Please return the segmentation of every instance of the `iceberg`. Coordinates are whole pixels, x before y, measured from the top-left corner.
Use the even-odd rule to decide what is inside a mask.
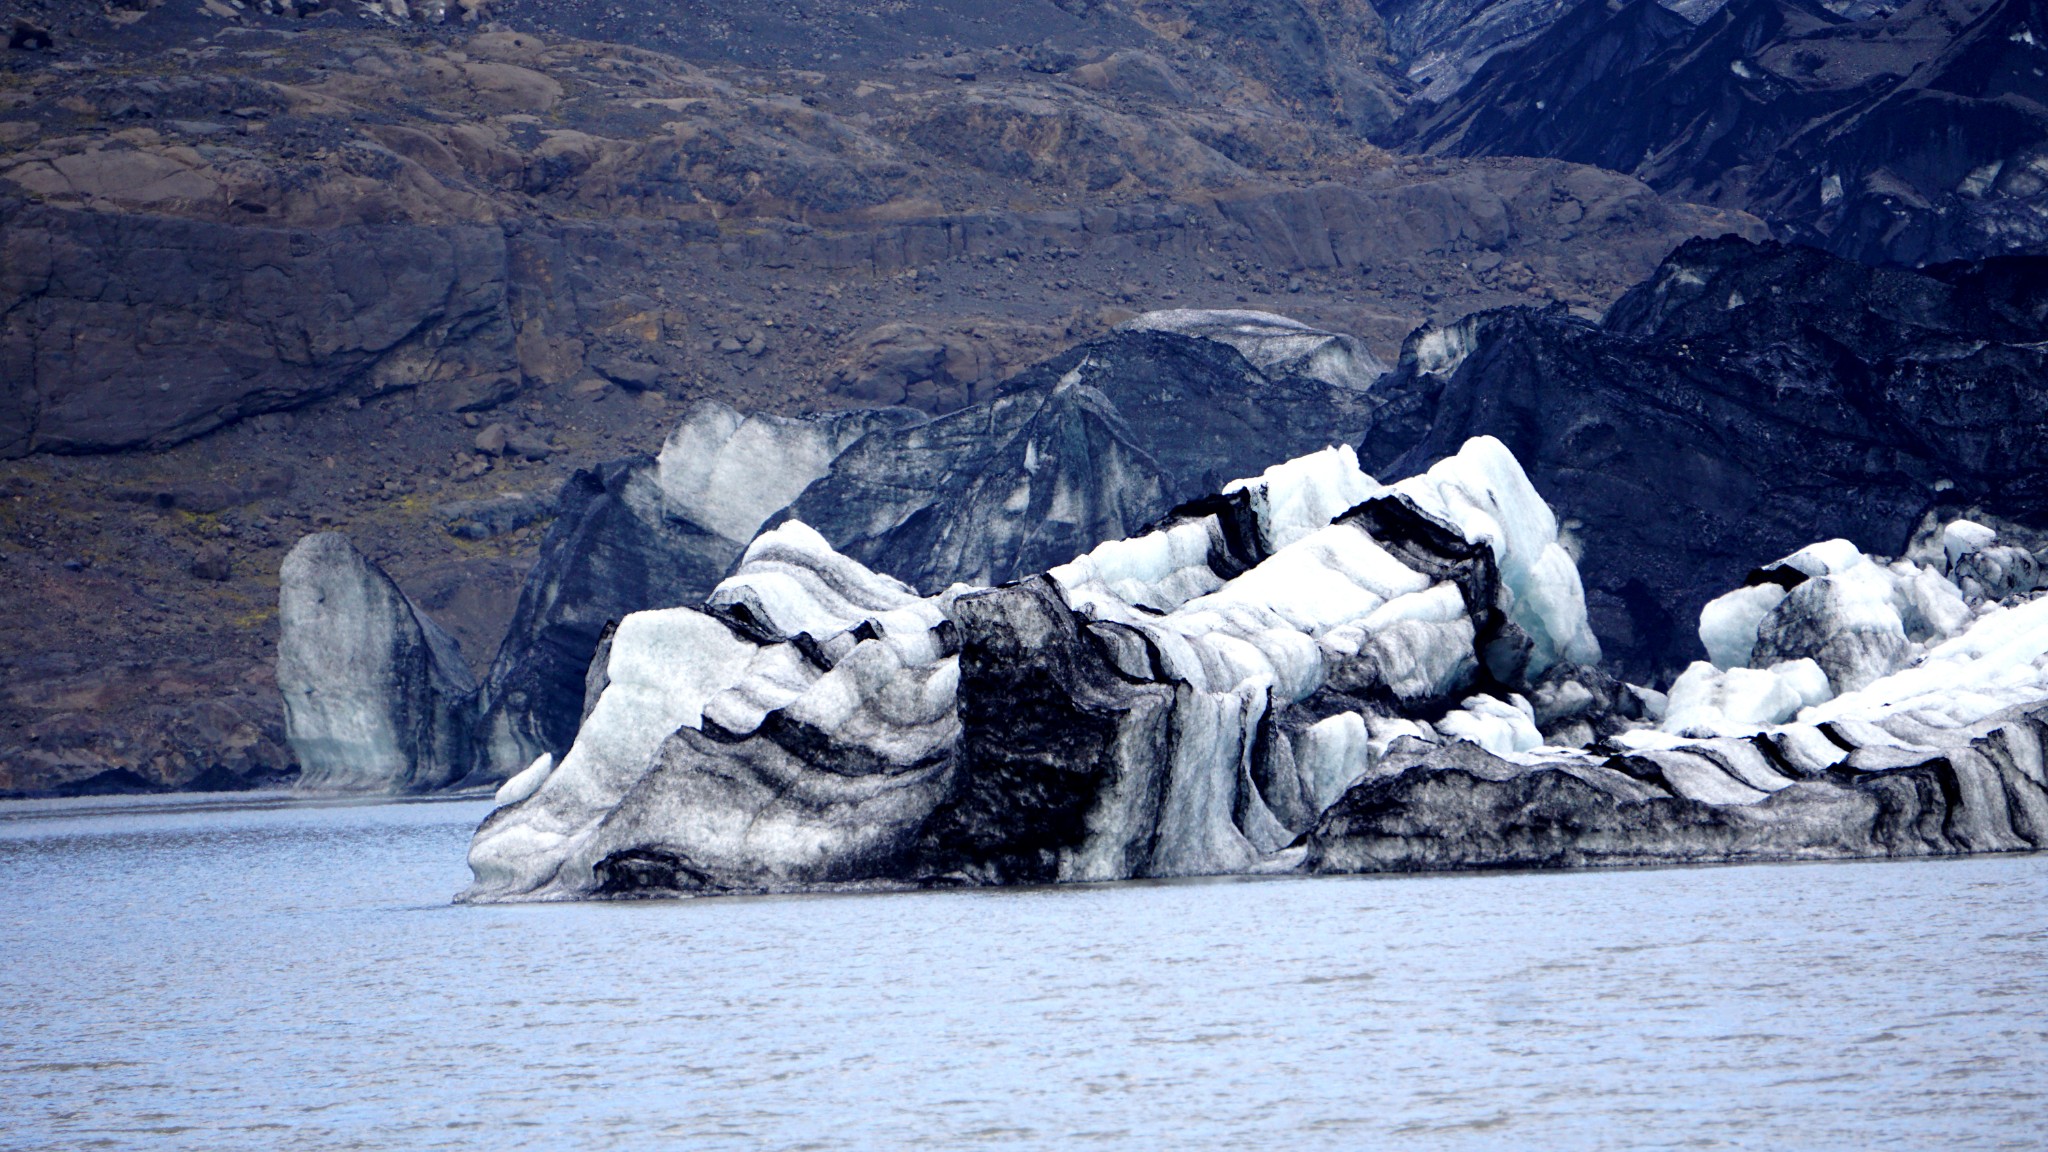
[[[508,783],[471,844],[472,902],[1121,880],[1286,871],[1337,872],[1901,855],[2030,849],[2047,840],[2048,597],[1965,593],[1954,576],[1997,544],[1978,534],[1936,564],[1868,557],[1846,540],[1823,541],[1779,560],[1701,612],[1701,637],[1714,659],[1695,663],[1663,695],[1602,673],[1578,570],[1551,511],[1501,442],[1480,436],[1420,474],[1382,485],[1342,445],[1292,459],[1179,507],[1138,535],[1102,543],[1063,565],[993,587],[956,583],[931,595],[865,567],[797,518],[762,531],[700,606],[628,615],[612,639],[595,703],[559,765],[544,756]]]

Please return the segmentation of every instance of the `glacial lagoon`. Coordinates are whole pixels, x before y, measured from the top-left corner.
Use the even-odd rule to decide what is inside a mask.
[[[1245,880],[883,895],[470,907],[449,900],[469,880],[463,853],[488,801],[328,804],[188,797],[0,803],[0,1148],[757,1148],[1814,1149],[2041,1148],[2048,1138],[2048,856],[1576,873]]]

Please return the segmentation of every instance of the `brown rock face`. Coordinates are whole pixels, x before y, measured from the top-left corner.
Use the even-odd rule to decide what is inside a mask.
[[[831,370],[826,384],[835,394],[861,404],[889,406],[903,405],[941,414],[989,398],[996,384],[1023,363],[1020,349],[1043,343],[1057,335],[1037,328],[995,320],[968,318],[951,325],[924,325],[898,322],[883,324],[858,335]]]
[[[391,227],[296,231],[18,206],[0,211],[5,248],[0,290],[0,455],[158,447],[196,436],[243,417],[305,404],[367,381],[370,391],[426,386],[462,396],[515,367],[505,307],[505,242],[496,229]]]

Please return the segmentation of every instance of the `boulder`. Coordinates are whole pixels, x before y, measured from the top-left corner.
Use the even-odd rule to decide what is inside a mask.
[[[190,574],[198,579],[216,582],[224,582],[232,576],[232,558],[225,546],[218,543],[210,543],[199,549],[195,554],[189,567]]]
[[[461,539],[476,540],[488,539],[535,524],[556,514],[553,497],[533,492],[508,492],[472,500],[451,501],[435,506],[435,513],[442,519],[445,530],[451,535]]]

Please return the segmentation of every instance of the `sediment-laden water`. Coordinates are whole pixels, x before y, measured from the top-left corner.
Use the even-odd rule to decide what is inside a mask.
[[[357,1148],[1435,1148],[2037,1149],[2048,1143],[2048,855],[1901,863],[1370,879],[1296,879],[1034,890],[589,905],[454,907],[466,845],[485,802],[304,806],[182,800],[0,804],[0,1147]]]

